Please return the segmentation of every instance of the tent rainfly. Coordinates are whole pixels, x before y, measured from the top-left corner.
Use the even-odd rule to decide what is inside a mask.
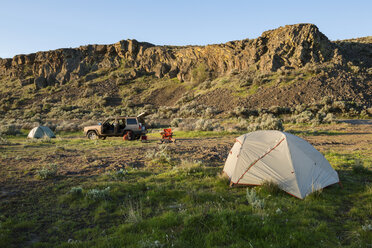
[[[308,194],[332,184],[339,183],[339,178],[337,173],[331,166],[321,153],[310,144],[304,140],[294,135],[284,132],[269,130],[257,131],[245,134],[237,138],[228,156],[223,170],[231,180],[231,184],[254,185],[260,185],[265,181],[270,181],[276,183],[283,190],[292,195],[301,199],[305,198]]]
[[[27,137],[28,138],[35,138],[37,139],[46,137],[51,138],[55,138],[55,136],[53,132],[48,127],[44,126],[40,126],[33,128],[29,133]]]

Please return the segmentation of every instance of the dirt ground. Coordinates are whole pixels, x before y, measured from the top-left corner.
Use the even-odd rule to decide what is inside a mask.
[[[162,147],[167,146],[167,153],[176,160],[186,159],[187,160],[199,160],[211,164],[215,164],[222,165],[230,148],[234,141],[234,137],[198,138],[179,138],[175,144],[160,145],[159,138],[150,138],[148,143],[141,143],[138,141],[127,141],[131,146],[124,146],[119,144],[124,142],[119,138],[109,138],[104,141],[98,141],[94,147],[91,146],[92,142],[83,137],[73,137],[69,138],[62,138],[63,140],[68,139],[77,140],[84,139],[84,143],[90,143],[90,147],[85,147],[78,145],[61,145],[52,143],[32,145],[17,143],[1,147],[3,154],[1,158],[0,187],[9,187],[10,183],[21,184],[26,180],[34,180],[35,171],[43,165],[49,163],[58,163],[61,167],[60,174],[72,177],[88,177],[106,172],[111,170],[123,168],[142,168],[148,160],[147,153],[160,150]],[[100,147],[100,144],[109,143],[109,142],[116,143]]]

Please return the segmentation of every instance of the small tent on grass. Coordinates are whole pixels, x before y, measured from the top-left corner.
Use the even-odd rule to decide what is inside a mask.
[[[260,185],[265,181],[271,181],[277,184],[281,189],[294,196],[302,199],[314,191],[339,182],[339,178],[337,173],[331,166],[321,153],[316,150],[313,146],[304,140],[294,135],[284,132],[269,130],[264,131],[257,131],[245,134],[237,138],[229,154],[223,169],[230,179],[232,184],[253,185]]]
[[[40,126],[33,128],[29,133],[27,137],[28,138],[35,138],[37,139],[46,137],[51,138],[55,138],[55,136],[53,132],[48,127],[44,126]]]

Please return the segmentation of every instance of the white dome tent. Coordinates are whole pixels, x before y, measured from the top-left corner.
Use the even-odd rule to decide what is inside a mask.
[[[302,199],[314,191],[339,182],[338,174],[320,152],[316,150],[313,146],[304,140],[294,135],[284,132],[270,130],[265,131],[258,131],[245,134],[237,138],[236,141],[229,154],[223,169],[230,179],[232,184],[253,185],[260,185],[265,181],[270,181],[276,183],[281,189],[294,196]]]
[[[39,127],[34,127],[29,133],[27,137],[27,138],[31,138],[31,139],[35,138],[37,139],[46,137],[49,138],[55,138],[55,134],[52,131],[52,130],[45,126],[37,126]]]

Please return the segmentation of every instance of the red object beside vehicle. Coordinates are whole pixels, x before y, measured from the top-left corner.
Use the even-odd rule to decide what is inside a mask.
[[[159,133],[162,135],[161,143],[169,143],[174,142],[175,144],[175,139],[173,139],[173,133],[171,128],[167,128],[169,129],[163,129],[163,132]]]

